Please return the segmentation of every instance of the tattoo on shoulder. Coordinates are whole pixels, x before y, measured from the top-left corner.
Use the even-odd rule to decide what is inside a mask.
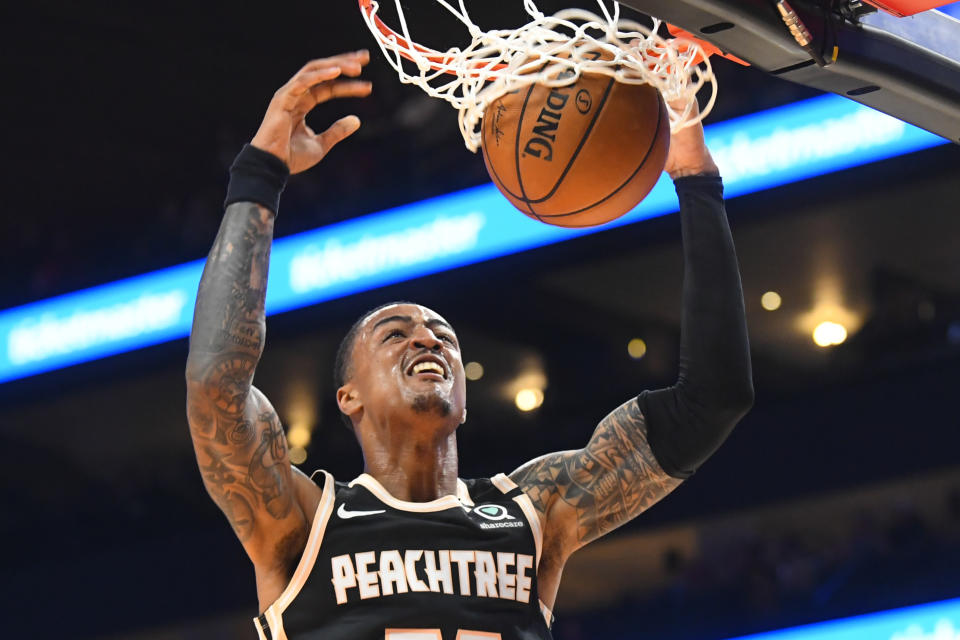
[[[599,538],[649,508],[677,487],[682,481],[668,475],[657,462],[648,444],[645,420],[634,399],[619,407],[601,421],[586,447],[580,450],[555,453],[534,460],[517,470],[512,478],[525,491],[541,514],[547,514],[556,499],[576,509],[577,539],[583,544]]]

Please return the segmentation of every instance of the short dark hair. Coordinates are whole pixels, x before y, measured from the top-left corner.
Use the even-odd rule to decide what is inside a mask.
[[[416,305],[417,303],[406,301],[394,301],[385,303],[367,311],[354,322],[340,343],[336,353],[334,367],[334,388],[338,389],[348,381],[352,374],[352,356],[356,338],[360,328],[369,317],[381,310],[388,307],[401,304]],[[353,424],[349,416],[341,412],[341,417],[347,427],[353,430]]]

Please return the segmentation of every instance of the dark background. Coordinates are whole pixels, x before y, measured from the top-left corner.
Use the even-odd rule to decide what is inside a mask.
[[[616,540],[684,529],[700,541],[689,549],[666,546],[647,585],[585,609],[575,601],[584,574],[569,571],[557,606],[557,638],[624,637],[709,638],[960,595],[953,568],[960,566],[960,432],[955,400],[960,376],[959,149],[949,145],[732,200],[727,207],[741,262],[753,350],[757,404],[720,452],[668,500],[618,532]],[[39,2],[0,9],[4,32],[4,183],[0,302],[4,308],[204,256],[217,230],[229,162],[255,131],[271,93],[308,59],[374,45],[351,1],[333,3],[167,3],[162,6],[100,3]],[[252,569],[222,517],[204,493],[192,454],[183,407],[186,340],[0,386],[0,539],[5,550],[0,570],[7,634],[28,637],[253,637],[246,620],[256,609]],[[360,452],[337,418],[330,373],[336,343],[357,314],[389,299],[413,299],[435,308],[457,326],[467,358],[483,361],[487,375],[469,386],[470,420],[460,433],[463,477],[507,471],[545,451],[582,446],[602,415],[640,390],[673,382],[676,370],[681,273],[678,221],[674,215],[270,318],[268,347],[256,379],[287,422],[306,409],[314,430],[304,470],[322,466],[343,480],[360,473]],[[276,229],[281,236],[488,181],[481,159],[463,149],[453,109],[401,84],[376,51],[366,74],[376,85],[370,99],[323,105],[310,119],[318,128],[349,111],[361,116],[364,128],[315,169],[290,180]],[[801,99],[812,92],[721,60],[715,62],[721,94],[709,123]],[[814,346],[805,324],[827,298],[854,318],[849,341],[828,351]],[[518,413],[507,390],[519,374],[534,369],[548,379],[544,406],[529,414]],[[435,7],[417,6],[425,40],[444,48],[463,36]],[[473,15],[482,25],[516,23],[517,7],[488,3]],[[785,300],[778,312],[762,311],[759,296],[772,288]],[[650,349],[641,361],[627,357],[626,343],[642,336]],[[837,496],[852,496],[842,509],[815,512]],[[863,491],[885,496],[857,507]],[[543,2],[545,12],[571,4]]]

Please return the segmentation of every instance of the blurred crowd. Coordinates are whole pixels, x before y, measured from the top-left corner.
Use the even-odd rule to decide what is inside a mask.
[[[935,516],[924,512],[913,503],[902,499],[882,510],[867,509],[849,514],[830,536],[815,523],[804,521],[802,510],[796,511],[795,527],[776,536],[765,536],[747,529],[703,544],[700,556],[688,560],[671,551],[662,557],[668,586],[657,593],[630,599],[610,610],[575,616],[560,616],[556,624],[556,637],[570,640],[634,638],[709,639],[727,637],[959,596],[957,569],[960,565],[960,486],[949,491]]]

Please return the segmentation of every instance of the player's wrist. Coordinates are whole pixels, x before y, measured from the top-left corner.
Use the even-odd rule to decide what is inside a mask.
[[[675,167],[668,167],[668,173],[673,181],[681,178],[695,176],[720,176],[719,168],[708,154],[703,157],[695,162],[686,163]]]
[[[720,175],[719,170],[715,165],[711,167],[705,167],[682,169],[669,173],[671,179],[675,181],[682,178],[699,176],[712,177],[719,177]]]
[[[284,126],[278,127],[271,120],[264,122],[250,141],[249,146],[274,156],[282,162],[288,165],[291,140],[289,135],[277,134],[278,128],[282,131],[288,127],[289,123],[282,123]]]
[[[722,200],[723,196],[723,184],[722,177],[718,174],[713,174],[702,173],[676,177],[673,181],[682,209],[686,198],[700,194],[710,193]]]
[[[239,202],[254,202],[267,208],[276,215],[278,211],[280,197],[290,173],[289,168],[279,157],[252,144],[246,144],[236,157],[230,169],[230,177],[224,206]]]

